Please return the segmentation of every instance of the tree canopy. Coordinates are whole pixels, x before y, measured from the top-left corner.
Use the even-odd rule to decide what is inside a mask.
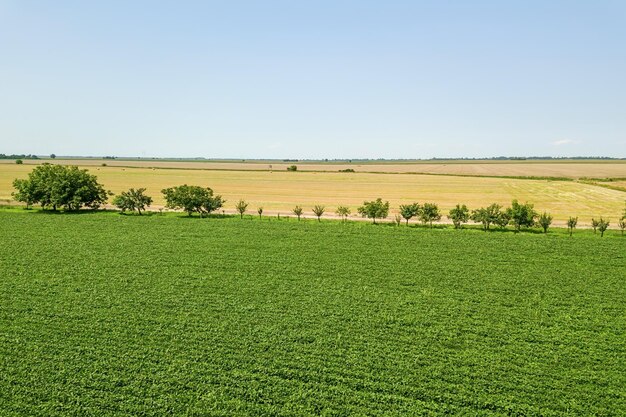
[[[125,191],[115,197],[112,202],[116,206],[123,212],[127,210],[132,211],[137,211],[140,216],[147,206],[148,208],[152,202],[152,198],[143,193],[147,190],[143,188],[136,189],[132,188],[127,191]]]
[[[377,218],[383,219],[388,216],[389,208],[389,201],[383,202],[381,198],[377,198],[376,200],[372,201],[364,201],[363,205],[358,208],[358,212],[361,216],[373,219],[373,223],[376,223]]]
[[[185,184],[180,186],[163,189],[162,192],[166,200],[166,207],[172,209],[181,209],[186,212],[190,216],[194,213],[199,213],[201,217],[221,208],[225,202],[220,195],[215,195],[212,189],[208,187],[204,188],[200,186],[190,186]]]
[[[97,177],[88,173],[87,169],[80,169],[75,166],[52,165],[47,163],[35,167],[28,175],[27,179],[15,179],[13,185],[16,191],[12,194],[17,201],[24,202],[29,206],[35,204],[41,204],[42,208],[55,210],[62,208],[68,211],[76,211],[83,207],[97,209],[107,201],[108,194],[102,185],[97,182]]]

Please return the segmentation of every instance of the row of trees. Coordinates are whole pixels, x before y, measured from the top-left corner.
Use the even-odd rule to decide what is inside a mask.
[[[106,203],[110,194],[97,181],[96,176],[74,166],[43,164],[34,168],[26,179],[16,179],[13,183],[15,191],[13,195],[16,200],[26,203],[27,207],[36,204],[55,210],[62,208],[69,211],[74,211],[84,207],[96,209]],[[492,226],[503,228],[511,224],[517,232],[523,228],[538,226],[546,233],[552,222],[552,216],[546,212],[539,214],[530,203],[523,203],[513,200],[510,207],[505,208],[496,203],[470,211],[466,205],[458,204],[448,212],[447,218],[451,220],[455,228],[460,228],[471,220],[482,225],[483,230],[488,231]],[[215,195],[212,189],[207,187],[185,185],[162,189],[166,203],[165,208],[184,211],[190,216],[196,213],[203,217],[222,208],[226,201],[219,195]],[[399,212],[393,220],[399,225],[403,219],[408,226],[409,221],[414,218],[432,227],[433,223],[442,219],[443,214],[436,203],[419,204],[418,202],[399,206]],[[131,189],[115,196],[112,203],[122,211],[135,211],[141,215],[152,203],[153,199],[145,194],[146,188]],[[374,224],[379,219],[387,219],[390,207],[389,202],[380,198],[370,201],[366,201],[356,210],[360,216],[372,219]],[[599,231],[602,237],[609,226],[609,220],[593,218],[592,225],[594,232]],[[344,222],[352,212],[348,206],[338,206],[335,212]],[[247,212],[249,205],[245,200],[239,200],[235,207],[241,218]],[[311,209],[319,222],[326,211],[325,205],[316,205]],[[577,225],[578,217],[569,217],[567,224],[570,236]],[[617,223],[623,233],[626,228],[626,208],[622,217]],[[300,220],[304,213],[302,206],[295,206],[292,213]],[[261,218],[263,214],[263,207],[257,207],[257,213]]]

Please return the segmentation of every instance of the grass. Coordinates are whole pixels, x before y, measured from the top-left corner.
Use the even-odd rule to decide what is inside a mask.
[[[626,412],[625,278],[626,240],[613,233],[602,239],[585,230],[570,238],[561,231],[547,235],[423,229],[334,222],[184,218],[177,215],[123,216],[113,213],[58,214],[0,211],[3,245],[0,256],[0,415],[103,415],[410,415],[436,413],[495,415],[618,415]]]
[[[579,216],[581,225],[589,222],[592,217],[602,217],[614,220],[621,216],[626,198],[626,194],[622,191],[579,182],[437,175],[414,175],[320,172],[217,171],[207,170],[131,168],[108,166],[104,167],[90,167],[90,172],[95,173],[106,188],[118,193],[132,187],[145,187],[157,207],[164,204],[161,189],[185,183],[189,184],[209,186],[227,199],[226,209],[232,209],[241,197],[249,202],[251,211],[262,205],[267,212],[289,213],[295,205],[301,205],[308,214],[315,204],[325,205],[328,212],[334,212],[338,205],[345,205],[351,208],[354,214],[363,201],[380,197],[390,201],[393,213],[399,205],[414,202],[436,202],[446,212],[459,203],[467,204],[471,209],[495,203],[508,206],[512,199],[534,203],[537,210],[550,212],[557,221],[563,222],[571,216]],[[0,201],[11,197],[13,178],[25,178],[33,167],[26,165],[0,164]]]

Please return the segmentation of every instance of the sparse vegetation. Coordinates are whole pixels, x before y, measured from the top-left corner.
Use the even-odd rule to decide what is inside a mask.
[[[303,213],[303,209],[302,207],[297,205],[292,211],[294,215],[295,214],[297,217],[299,222]]]
[[[321,218],[325,211],[325,207],[321,205],[315,205],[312,210],[317,217],[319,223],[321,220]]]
[[[351,209],[346,206],[338,206],[336,210],[336,214],[340,216],[344,222],[346,221],[348,216],[351,214]]]
[[[570,217],[567,222],[567,225],[570,237],[572,236],[573,231],[576,227],[578,221],[578,217]]]
[[[604,233],[608,228],[609,224],[609,221],[604,219],[601,217],[598,223],[597,227],[601,234],[601,237],[603,237]]]
[[[240,218],[243,219],[243,217],[249,205],[245,200],[241,199],[237,202],[237,203],[235,207],[237,211],[240,215]]]
[[[538,219],[538,223],[542,228],[545,234],[546,233],[548,229],[552,223],[552,216],[544,211],[539,217]]]

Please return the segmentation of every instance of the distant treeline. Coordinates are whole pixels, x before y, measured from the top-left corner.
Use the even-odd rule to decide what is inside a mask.
[[[38,155],[34,155],[28,154],[29,155],[23,154],[13,154],[9,155],[5,154],[0,154],[0,159],[39,159]]]

